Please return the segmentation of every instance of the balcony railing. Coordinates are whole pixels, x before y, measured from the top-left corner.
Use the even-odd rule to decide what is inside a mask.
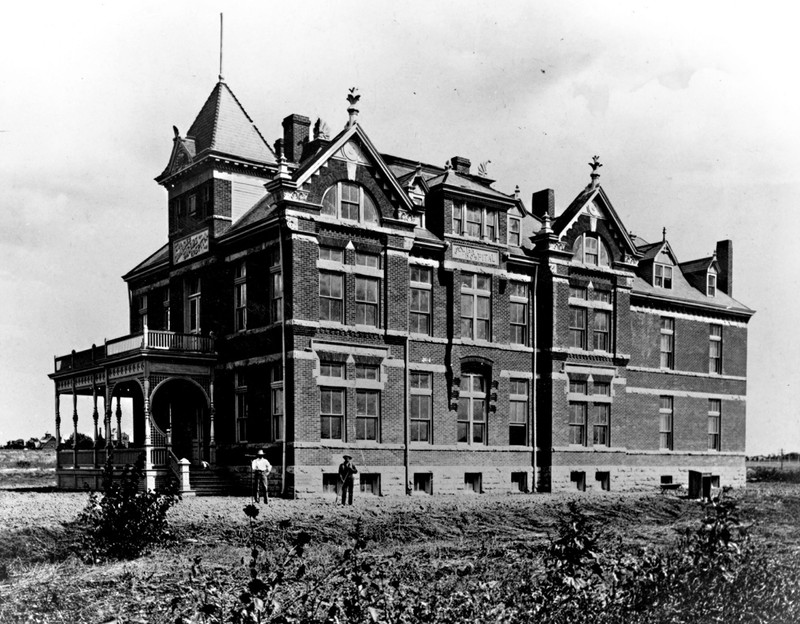
[[[209,354],[214,353],[214,340],[210,337],[193,334],[186,334],[160,330],[146,330],[141,333],[133,334],[106,341],[104,345],[94,346],[90,349],[79,351],[55,359],[55,372],[67,370],[84,368],[106,358],[134,351],[150,349]]]

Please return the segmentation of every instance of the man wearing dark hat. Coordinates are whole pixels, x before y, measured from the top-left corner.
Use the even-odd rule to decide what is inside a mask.
[[[356,467],[352,462],[352,456],[346,454],[343,456],[344,462],[339,467],[339,479],[342,491],[342,505],[348,504],[353,505],[353,493],[354,475],[359,472]]]
[[[259,450],[255,459],[251,462],[251,467],[253,475],[253,498],[254,502],[259,503],[263,491],[264,503],[268,503],[268,477],[272,467],[269,461],[265,458],[263,450]]]

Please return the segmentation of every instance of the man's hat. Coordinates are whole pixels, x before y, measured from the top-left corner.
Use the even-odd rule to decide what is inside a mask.
[[[345,460],[349,460],[353,458],[352,457],[351,455],[343,455],[343,457]]]
[[[264,456],[264,451],[262,450],[260,450],[257,452],[257,456]]]

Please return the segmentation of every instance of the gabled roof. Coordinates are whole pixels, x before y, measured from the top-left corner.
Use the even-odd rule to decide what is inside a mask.
[[[706,272],[710,267],[716,263],[716,256],[710,256],[708,257],[686,262],[679,265],[682,271],[685,273]]]
[[[679,265],[677,258],[668,241],[664,240],[649,244],[638,248],[639,252],[642,253],[642,261],[654,260],[662,251],[666,251],[672,259],[675,265]]]
[[[123,276],[122,279],[126,281],[135,274],[142,273],[148,270],[166,262],[169,260],[169,243],[166,244],[153,253]]]
[[[187,139],[194,139],[195,153],[199,156],[208,151],[223,153],[265,163],[276,163],[276,158],[274,153],[236,97],[225,82],[219,81],[215,86],[187,133]]]
[[[364,148],[368,156],[384,176],[402,202],[408,210],[414,210],[415,206],[399,183],[396,177],[381,155],[369,139],[358,123],[354,123],[339,133],[328,145],[306,161],[295,173],[293,177],[298,187],[303,185],[326,162],[352,138],[357,137]]]
[[[654,286],[637,274],[634,279],[632,294],[644,295],[670,301],[699,304],[741,314],[752,315],[754,311],[725,293],[718,289],[715,296],[709,296],[695,287],[683,276],[682,272],[678,271],[673,274],[672,289],[665,289]]]
[[[616,227],[632,254],[637,255],[641,252],[634,244],[628,232],[601,186],[589,186],[579,193],[566,209],[554,220],[552,227],[553,231],[557,236],[561,236],[570,226],[574,220],[584,207],[591,202],[599,199],[610,220]]]
[[[443,173],[428,180],[428,186],[432,189],[438,186],[445,188],[457,189],[479,194],[505,202],[511,202],[515,201],[514,197],[503,193],[492,188],[489,184],[480,182],[470,175],[466,175],[459,173],[453,169],[447,169]]]

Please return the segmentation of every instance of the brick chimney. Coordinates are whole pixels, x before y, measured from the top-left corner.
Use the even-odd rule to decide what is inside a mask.
[[[466,174],[470,174],[470,168],[471,164],[470,160],[464,157],[459,156],[455,156],[451,158],[451,165],[457,173]]]
[[[716,248],[716,253],[717,261],[720,267],[720,272],[717,279],[718,288],[730,296],[733,296],[733,253],[731,240],[717,241]]]
[[[299,162],[302,154],[304,145],[308,142],[310,132],[311,120],[307,117],[297,114],[291,114],[284,119],[282,123],[284,131],[284,138],[283,145],[285,152],[285,156],[289,162]]]
[[[531,205],[531,210],[533,215],[541,219],[542,219],[546,213],[551,219],[555,218],[554,189],[544,189],[532,194]]]

